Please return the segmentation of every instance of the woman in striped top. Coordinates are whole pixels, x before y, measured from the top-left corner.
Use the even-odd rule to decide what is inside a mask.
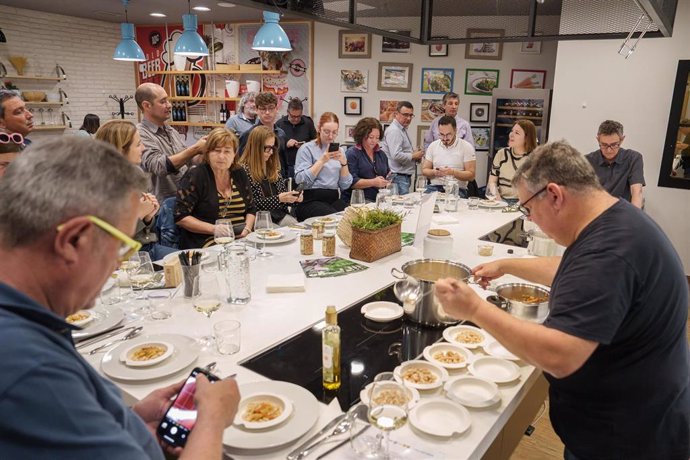
[[[212,244],[216,219],[229,219],[234,223],[236,238],[243,238],[251,232],[254,224],[256,210],[248,177],[244,169],[239,166],[236,154],[238,139],[233,133],[225,128],[216,128],[207,137],[205,150],[201,164],[189,170],[181,180],[177,193],[175,209],[175,220],[180,229],[180,248],[184,249],[204,247]]]

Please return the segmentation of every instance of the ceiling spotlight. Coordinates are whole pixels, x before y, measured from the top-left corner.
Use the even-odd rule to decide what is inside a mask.
[[[197,11],[206,12],[210,11],[210,8],[203,6],[195,6],[197,7],[193,7],[192,9]]]
[[[149,14],[151,15],[149,16],[162,18],[164,17],[167,17],[166,14],[162,13],[154,12]]]

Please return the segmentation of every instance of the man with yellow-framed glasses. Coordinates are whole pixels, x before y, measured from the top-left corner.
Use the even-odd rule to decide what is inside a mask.
[[[164,459],[163,450],[151,427],[157,425],[173,397],[181,388],[182,382],[155,391],[130,408],[125,406],[116,387],[104,378],[74,350],[71,333],[76,328],[63,319],[83,308],[92,307],[105,282],[118,264],[140,249],[141,245],[130,237],[135,231],[140,194],[147,188],[148,178],[110,145],[89,139],[64,137],[35,145],[23,152],[0,182],[0,413],[12,416],[0,417],[0,432],[14,435],[0,437],[0,452],[8,458],[50,459],[57,456],[74,459],[105,458]],[[195,429],[190,435],[184,450],[167,448],[168,453],[196,459],[222,457],[222,432],[232,422],[240,399],[236,382],[231,379],[210,384],[203,375],[196,379],[195,399],[199,413]]]

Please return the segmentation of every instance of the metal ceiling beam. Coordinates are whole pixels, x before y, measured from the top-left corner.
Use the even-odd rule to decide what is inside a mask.
[[[670,18],[663,14],[663,11],[660,11],[661,7],[658,1],[652,0],[637,0],[638,4],[659,29],[663,36],[670,37],[672,34],[675,19],[675,15]],[[677,7],[677,0],[675,0],[672,9],[675,14]]]

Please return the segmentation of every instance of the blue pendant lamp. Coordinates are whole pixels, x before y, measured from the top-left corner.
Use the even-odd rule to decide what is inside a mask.
[[[280,15],[276,13],[264,11],[263,13],[264,23],[255,36],[252,45],[252,50],[263,51],[286,52],[292,50],[290,42],[284,30],[279,24]]]
[[[196,15],[191,14],[191,6],[188,14],[183,14],[183,28],[184,30],[177,42],[174,50],[174,54],[189,57],[195,58],[209,55],[209,50],[202,37],[198,34],[197,29],[198,24]],[[190,1],[188,0],[188,6],[190,6]]]
[[[122,39],[116,48],[113,57],[114,60],[125,61],[145,61],[146,59],[143,51],[135,40],[134,24],[127,22],[127,10],[128,0],[123,0],[123,4],[125,8],[125,23],[121,23],[121,33]]]

